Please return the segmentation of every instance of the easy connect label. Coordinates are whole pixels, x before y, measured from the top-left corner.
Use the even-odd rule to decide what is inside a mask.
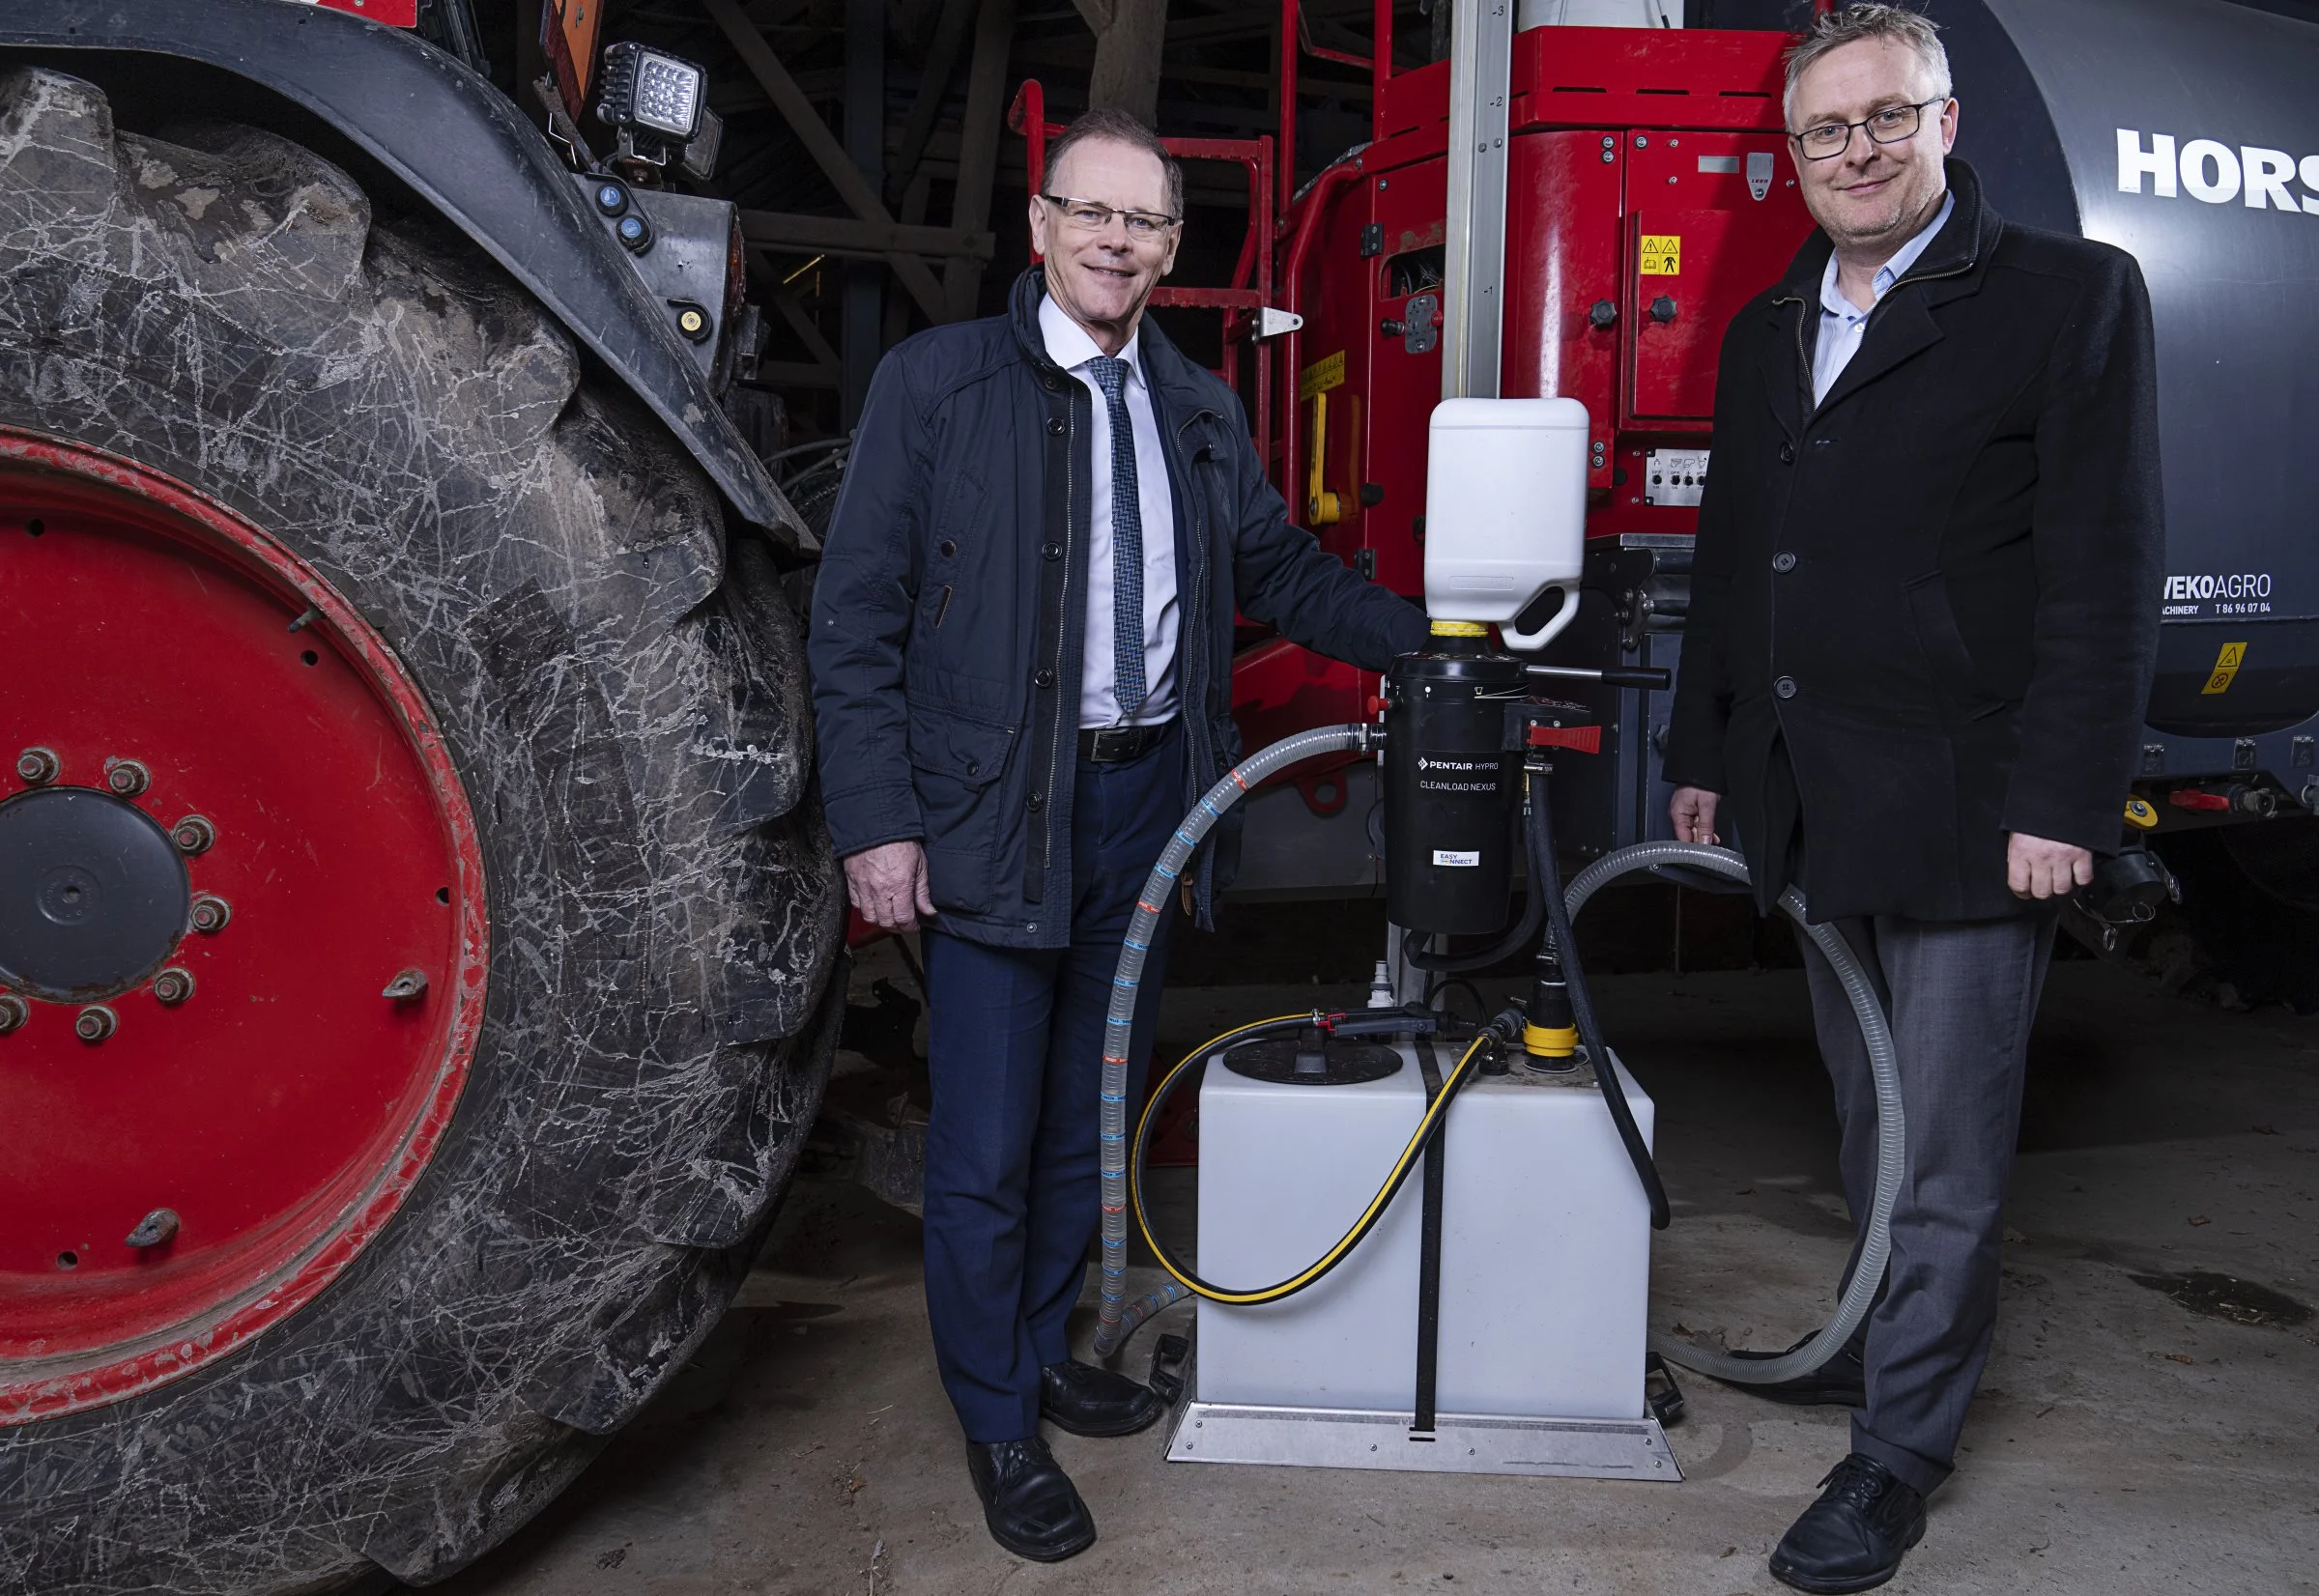
[[[1681,240],[1679,235],[1643,235],[1641,243],[1640,271],[1643,275],[1679,275]]]

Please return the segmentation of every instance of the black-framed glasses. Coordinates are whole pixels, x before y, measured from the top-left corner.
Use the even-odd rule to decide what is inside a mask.
[[[1807,160],[1824,160],[1841,156],[1848,149],[1854,129],[1865,129],[1870,139],[1878,144],[1898,144],[1915,136],[1921,128],[1923,110],[1931,105],[1945,104],[1951,97],[1945,94],[1916,103],[1888,106],[1872,113],[1868,118],[1849,123],[1830,122],[1789,134]]]
[[[1097,234],[1106,230],[1114,217],[1121,218],[1131,239],[1140,242],[1160,241],[1181,218],[1158,213],[1116,208],[1097,201],[1041,193],[1039,197],[1056,208],[1067,222],[1076,230]]]

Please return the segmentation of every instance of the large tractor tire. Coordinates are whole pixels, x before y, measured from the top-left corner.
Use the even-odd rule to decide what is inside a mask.
[[[800,636],[768,544],[726,532],[713,488],[642,405],[587,366],[570,336],[478,252],[423,214],[400,217],[310,149],[246,126],[120,130],[97,87],[42,67],[0,65],[0,1591],[249,1595],[445,1577],[553,1497],[702,1340],[746,1270],[816,1114],[842,1008],[842,891],[813,797]]]

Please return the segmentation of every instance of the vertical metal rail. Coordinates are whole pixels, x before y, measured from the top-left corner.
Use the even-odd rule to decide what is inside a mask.
[[[1442,397],[1496,397],[1500,395],[1503,303],[1504,245],[1511,43],[1514,31],[1514,0],[1452,0],[1446,217]],[[1389,926],[1387,955],[1397,1000],[1423,996],[1426,977],[1402,959],[1403,928]],[[1390,46],[1381,42],[1377,55],[1385,59]]]
[[[1443,397],[1496,397],[1500,392],[1507,150],[1514,0],[1453,0],[1446,185]]]

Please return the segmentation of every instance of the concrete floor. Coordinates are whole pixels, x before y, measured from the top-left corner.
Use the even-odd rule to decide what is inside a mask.
[[[1769,1549],[1847,1444],[1843,1411],[1784,1409],[1688,1376],[1689,1415],[1670,1436],[1688,1479],[1678,1486],[1166,1465],[1161,1430],[1113,1442],[1054,1439],[1101,1526],[1098,1546],[1063,1566],[1018,1562],[987,1538],[927,1344],[917,1221],[826,1177],[803,1178],[737,1307],[655,1406],[540,1521],[441,1590],[462,1596],[781,1592],[906,1596],[1108,1589],[1137,1592],[1662,1592],[1714,1596],[1779,1589],[1763,1568]],[[2106,965],[2057,964],[2038,1027],[1996,1345],[1959,1462],[1894,1592],[2319,1592],[2319,1322],[2281,1323],[2319,1296],[2319,1020],[2194,1005]],[[1653,1317],[1733,1346],[1782,1347],[1826,1313],[1849,1231],[1833,1182],[1833,1121],[1812,1049],[1799,973],[1624,977],[1598,983],[1606,1028],[1661,1107],[1659,1152],[1678,1215],[1656,1248]],[[1164,1030],[1182,1048],[1228,1021],[1313,1003],[1358,1001],[1350,989],[1213,987],[1170,993]],[[2256,1325],[2197,1312],[2135,1276],[2229,1275],[2281,1294]],[[1188,1213],[1186,1174],[1171,1174],[1171,1208]]]

